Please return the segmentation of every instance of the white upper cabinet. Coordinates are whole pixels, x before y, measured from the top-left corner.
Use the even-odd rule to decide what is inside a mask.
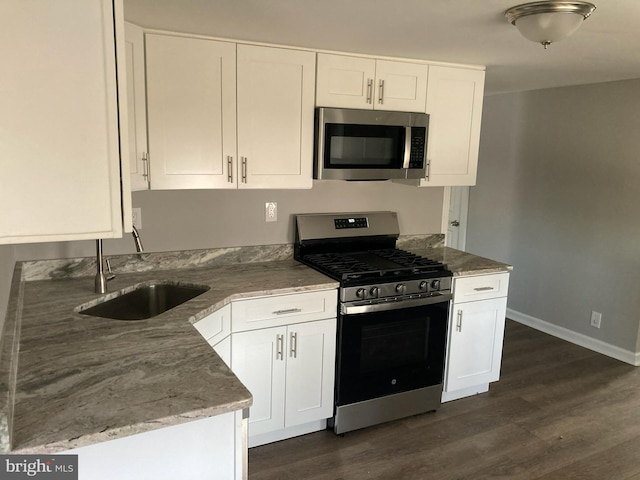
[[[420,181],[420,186],[452,186],[475,185],[477,168],[484,86],[485,71],[441,66],[430,66],[426,113],[430,114],[427,157],[428,165],[427,178]]]
[[[318,53],[318,59],[316,105],[320,107],[352,108],[403,111],[425,112],[427,81],[429,65],[399,61],[379,60],[370,58]]]
[[[229,188],[235,188],[236,126],[236,44],[197,38],[154,34],[146,34],[146,52],[150,180],[152,189]]]
[[[142,28],[132,24],[125,23],[127,99],[129,142],[129,155],[131,178],[131,187],[133,191],[149,189],[148,168],[146,106],[146,95],[144,53],[144,34]]]
[[[311,52],[249,45],[237,45],[238,155],[239,159],[238,188],[312,188],[314,118],[315,64],[315,54]]]
[[[0,168],[2,183],[0,190],[0,244],[121,237],[130,208],[129,179],[125,178],[121,189],[120,168],[128,170],[126,99],[118,100],[118,90],[125,94],[124,70],[117,72],[116,53],[124,54],[124,25],[121,0],[32,0],[0,2],[0,17],[5,20],[0,31],[0,57],[2,61],[2,78],[0,82]]]

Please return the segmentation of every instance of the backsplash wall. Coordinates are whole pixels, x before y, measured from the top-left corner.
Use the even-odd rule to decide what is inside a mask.
[[[299,213],[389,210],[398,212],[401,235],[441,233],[443,187],[416,187],[388,182],[314,181],[313,190],[190,190],[133,192],[133,206],[142,208],[142,227],[140,234],[146,251],[157,252],[238,246],[284,244],[294,242],[293,215]],[[16,260],[68,258],[91,256],[95,254],[95,241],[78,241],[19,245],[15,247]],[[106,255],[131,253],[135,251],[133,240],[129,234],[122,239],[108,239],[103,242]],[[277,202],[278,220],[274,222],[265,222],[265,202]]]

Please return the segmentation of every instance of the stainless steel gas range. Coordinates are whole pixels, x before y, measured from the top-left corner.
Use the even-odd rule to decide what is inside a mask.
[[[340,282],[338,313],[335,403],[334,416],[329,423],[337,434],[437,409],[441,401],[449,307],[451,298],[451,273],[444,264],[395,248],[400,229],[395,212],[365,212],[359,213],[306,214],[296,216],[296,238],[294,248],[294,258]]]

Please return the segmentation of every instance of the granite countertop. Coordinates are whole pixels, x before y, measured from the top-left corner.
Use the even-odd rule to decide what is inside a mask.
[[[121,321],[81,315],[73,309],[102,296],[93,292],[93,277],[21,282],[21,322],[19,330],[19,359],[16,376],[11,446],[11,453],[52,453],[250,407],[252,399],[249,392],[194,328],[193,323],[235,299],[335,288],[338,283],[293,260],[119,274],[109,285],[109,292],[115,292],[140,282],[165,281],[209,285],[209,291],[177,307],[149,320]]]
[[[338,283],[292,259],[292,245],[279,245],[150,254],[143,260],[136,256],[112,257],[112,264],[118,275],[109,285],[110,295],[139,283],[162,281],[207,285],[211,290],[152,319],[130,322],[86,316],[75,312],[78,306],[93,302],[104,296],[93,292],[94,258],[21,262],[16,265],[0,353],[0,453],[53,453],[249,407],[252,396],[191,324],[236,299],[336,288]],[[511,271],[510,265],[442,246],[443,234],[400,237],[398,247],[446,263],[455,276]]]

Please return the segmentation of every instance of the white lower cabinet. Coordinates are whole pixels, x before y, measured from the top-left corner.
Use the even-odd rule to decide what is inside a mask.
[[[442,400],[448,401],[488,391],[489,383],[499,380],[505,322],[509,273],[454,278],[454,298],[450,315],[444,388]]]
[[[216,351],[253,395],[253,404],[249,411],[248,434],[250,447],[324,429],[328,418],[333,415],[336,337],[337,290],[324,290],[271,296],[235,301],[197,322],[195,327]]]

